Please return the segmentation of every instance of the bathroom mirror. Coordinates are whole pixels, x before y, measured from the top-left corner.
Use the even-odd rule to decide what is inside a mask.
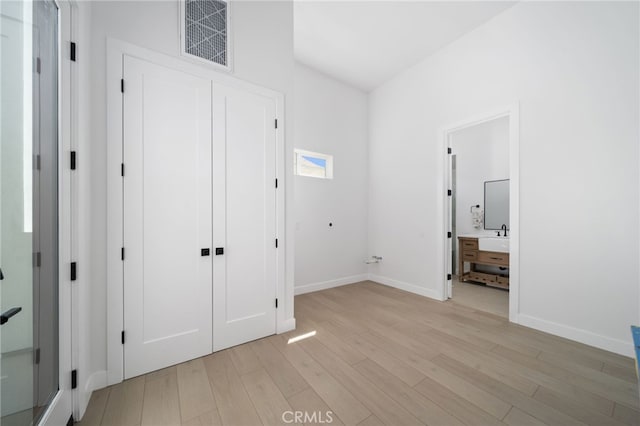
[[[504,180],[486,181],[484,184],[484,230],[500,230],[504,223],[510,230],[509,215],[509,179]]]

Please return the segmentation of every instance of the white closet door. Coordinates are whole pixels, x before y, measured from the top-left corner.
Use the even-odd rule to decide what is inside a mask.
[[[211,197],[212,191],[211,160],[212,129],[211,81],[131,57],[124,57],[124,162],[125,166],[124,189],[124,312],[125,336],[124,355],[125,379],[211,353],[212,349],[212,256],[201,256],[201,249],[212,247]]]
[[[275,155],[276,151],[275,100],[245,91],[215,83],[214,89],[214,196],[213,200],[214,224],[214,246],[224,248],[224,254],[214,256],[214,351],[273,334],[276,330],[276,223]]]

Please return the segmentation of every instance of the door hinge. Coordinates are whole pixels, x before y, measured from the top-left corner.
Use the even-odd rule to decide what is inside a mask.
[[[41,159],[39,154],[36,154],[34,157],[34,162],[33,166],[35,170],[40,170],[41,166]]]
[[[121,331],[121,344],[125,344],[125,331],[123,331],[125,330]]]
[[[70,42],[70,60],[75,62],[76,60],[76,43],[74,42]]]
[[[33,263],[34,267],[40,267],[41,265],[41,253],[39,252],[35,252],[34,255]]]
[[[450,189],[447,190],[447,195],[450,196],[452,196],[452,190]]]
[[[278,248],[278,240],[276,237],[275,242],[275,247]]]
[[[70,154],[70,169],[72,170],[76,170],[76,151],[71,151]]]
[[[447,280],[452,280],[452,275],[451,274],[447,274]]]
[[[71,262],[70,273],[70,279],[71,281],[75,281],[77,278],[77,263],[75,262]]]
[[[120,84],[121,93],[124,93],[124,79],[121,79],[121,86]]]
[[[36,72],[37,74],[41,74],[41,58],[37,57],[39,58],[36,58]]]
[[[275,182],[275,188],[278,188],[278,180],[276,177]]]
[[[448,147],[447,149],[447,153],[450,154],[452,154],[452,148]]]
[[[76,389],[77,387],[77,369],[76,371],[75,369],[71,371],[71,387],[72,389]]]
[[[125,249],[123,246],[121,249],[121,260],[124,260],[125,258]]]
[[[40,362],[40,348],[36,348],[34,352],[34,364],[39,364]]]
[[[276,298],[275,301],[275,307],[277,310],[278,306],[278,298]]]
[[[447,238],[452,238],[452,232],[447,232]]]
[[[274,125],[275,123],[275,129],[279,128],[278,127],[278,120],[277,119],[273,120],[275,121]]]
[[[121,176],[124,177],[125,169],[124,163],[121,163]]]

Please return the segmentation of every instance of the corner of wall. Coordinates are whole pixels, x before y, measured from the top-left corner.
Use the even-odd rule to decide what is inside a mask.
[[[396,288],[405,291],[426,297],[440,301],[443,301],[438,291],[418,286],[408,283],[400,281],[390,278],[374,274],[368,274],[368,280],[381,284]]]
[[[368,274],[360,274],[347,277],[304,285],[295,287],[295,295],[299,295],[318,291],[351,284],[363,281],[370,279],[369,278]]]
[[[76,420],[81,420],[85,413],[89,403],[93,391],[107,387],[107,371],[96,371],[87,378],[83,387],[79,388],[78,399],[78,417]]]

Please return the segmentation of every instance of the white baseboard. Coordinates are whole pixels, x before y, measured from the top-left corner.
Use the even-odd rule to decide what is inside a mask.
[[[629,334],[629,341],[620,340],[593,333],[584,329],[580,329],[523,314],[518,314],[518,324],[528,327],[592,346],[628,357],[634,357],[634,350],[631,338],[631,334]]]
[[[368,274],[361,274],[327,281],[309,284],[294,287],[294,294],[297,295],[323,290],[364,281],[368,279]]]
[[[396,280],[386,277],[373,274],[369,274],[368,279],[377,283],[385,285],[409,292],[423,296],[433,299],[441,301],[441,299],[438,291],[436,290],[429,289],[412,284]]]
[[[107,386],[107,374],[106,370],[100,370],[102,371],[97,371],[92,374],[87,381],[85,387],[86,390],[91,392],[95,390],[101,389]]]
[[[296,328],[296,319],[294,318],[290,318],[279,324],[278,327],[277,334],[285,333],[285,332],[293,330]]]
[[[83,391],[79,392],[79,411],[79,415],[76,421],[82,419],[89,403],[92,392],[96,390],[101,389],[107,386],[107,372],[103,370],[94,372],[87,380]]]

